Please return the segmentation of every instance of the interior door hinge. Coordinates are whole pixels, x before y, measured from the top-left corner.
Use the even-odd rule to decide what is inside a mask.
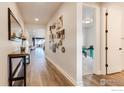
[[[108,50],[108,47],[105,47],[106,50]]]
[[[109,13],[105,13],[106,17],[108,14]]]
[[[106,67],[108,67],[108,64],[105,64]]]
[[[108,30],[104,31],[107,33],[108,33]]]

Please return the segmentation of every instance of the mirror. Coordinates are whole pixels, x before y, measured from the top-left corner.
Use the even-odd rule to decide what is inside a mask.
[[[14,41],[20,40],[21,38],[22,30],[21,26],[15,17],[10,9],[8,7],[8,39]]]

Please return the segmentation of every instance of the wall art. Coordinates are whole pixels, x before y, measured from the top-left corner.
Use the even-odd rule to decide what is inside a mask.
[[[65,47],[62,47],[61,49],[62,53],[65,53]]]
[[[59,48],[59,44],[57,42],[56,44],[56,48],[58,49]]]
[[[65,39],[65,29],[62,29],[60,33],[61,33],[61,39]]]
[[[52,46],[52,50],[55,54],[56,50],[56,44],[53,44]]]
[[[61,16],[57,19],[56,24],[56,29],[58,30],[62,28],[63,28],[63,16]]]
[[[61,36],[60,32],[56,32],[58,40],[60,38]]]
[[[65,38],[65,28],[62,26],[64,26],[63,23],[63,16],[60,16],[54,23],[49,26],[50,36],[49,34],[49,39],[50,43],[49,41],[50,46],[52,46],[52,50],[54,53],[58,50],[55,49],[59,49],[60,46],[60,48],[62,53],[66,52],[65,51],[65,49],[63,43],[63,42]]]
[[[59,46],[62,46],[62,40],[59,40]]]

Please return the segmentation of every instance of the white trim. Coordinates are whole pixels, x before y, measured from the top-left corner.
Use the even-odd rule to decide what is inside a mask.
[[[75,81],[73,80],[75,79],[73,79],[62,69],[56,64],[48,57],[46,55],[46,59],[48,59],[59,71],[61,73],[74,85],[76,86],[77,85]]]
[[[83,33],[82,29],[83,31],[82,26],[82,11],[83,7],[82,9],[82,3],[77,3],[76,8],[76,81],[78,86],[82,86],[83,82],[82,77],[82,65],[83,67],[82,62],[83,62],[82,59],[82,50],[81,52],[83,43],[82,41],[83,39],[82,35],[83,35],[82,31]]]

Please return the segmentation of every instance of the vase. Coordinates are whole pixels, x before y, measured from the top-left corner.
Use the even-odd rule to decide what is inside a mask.
[[[21,54],[23,52],[25,52],[26,48],[27,47],[20,47]]]

